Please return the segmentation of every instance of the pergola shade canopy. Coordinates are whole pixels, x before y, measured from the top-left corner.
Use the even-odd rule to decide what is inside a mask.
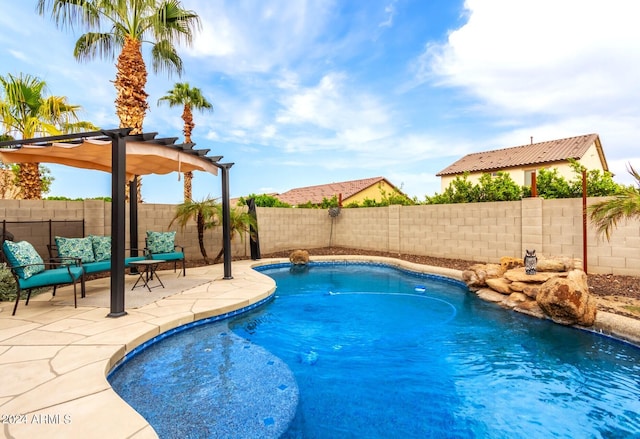
[[[179,172],[202,171],[217,175],[218,171],[216,164],[221,157],[209,157],[205,155],[209,150],[193,150],[193,144],[174,144],[176,138],[156,139],[156,132],[125,137],[126,163],[126,181],[131,181],[136,175],[165,174],[172,172]],[[97,170],[112,173],[112,139],[101,136],[65,142],[27,143],[6,148],[0,147],[0,159],[5,163],[52,163],[87,169]]]

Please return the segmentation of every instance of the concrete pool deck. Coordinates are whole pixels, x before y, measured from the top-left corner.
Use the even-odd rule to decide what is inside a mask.
[[[223,264],[187,269],[187,278],[192,279],[195,286],[150,303],[127,309],[127,316],[107,319],[108,306],[88,306],[79,298],[77,310],[72,304],[72,288],[61,288],[53,298],[49,292],[33,298],[27,307],[21,300],[16,316],[11,316],[13,303],[2,302],[0,309],[0,414],[3,423],[2,436],[9,438],[32,438],[36,437],[59,438],[158,438],[157,434],[149,424],[114,392],[105,376],[117,362],[139,345],[160,334],[179,326],[246,307],[268,297],[276,290],[272,279],[256,271],[251,267],[289,261],[285,259],[264,259],[259,261],[239,261],[232,263],[233,279],[223,280]],[[596,329],[628,339],[640,340],[640,321],[600,312]],[[437,274],[461,280],[461,272],[444,268],[424,266],[394,259],[362,256],[330,257],[312,257],[312,260],[350,260],[380,262],[415,271]],[[102,288],[108,297],[109,278],[90,281],[92,287]],[[127,290],[126,306],[133,306],[131,296],[147,294],[147,289]],[[158,272],[170,289],[170,278],[177,276],[170,270]]]

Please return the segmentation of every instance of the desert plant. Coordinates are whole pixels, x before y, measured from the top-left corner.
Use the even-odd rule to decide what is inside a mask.
[[[636,186],[630,186],[622,188],[620,192],[612,198],[607,200],[602,201],[589,206],[588,210],[590,214],[590,218],[594,224],[599,236],[604,235],[609,241],[612,231],[622,219],[640,219],[640,174],[628,163],[627,168],[628,172],[633,176],[636,182]]]
[[[201,201],[195,201],[189,200],[177,206],[175,214],[169,225],[170,226],[176,221],[181,228],[185,228],[190,219],[196,220],[198,239],[200,250],[205,262],[209,262],[207,253],[204,244],[204,233],[205,229],[214,227],[219,225],[218,218],[219,206],[214,199],[208,198]]]

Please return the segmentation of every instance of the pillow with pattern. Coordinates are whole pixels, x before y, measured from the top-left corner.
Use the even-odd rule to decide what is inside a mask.
[[[67,238],[56,236],[55,240],[58,250],[58,255],[61,257],[67,257],[80,258],[82,263],[87,263],[95,261],[93,250],[92,241],[90,237],[80,238]]]
[[[153,254],[162,253],[169,253],[174,251],[175,247],[175,237],[176,233],[175,231],[169,232],[161,232],[147,231],[147,247],[149,251]]]
[[[45,269],[44,262],[33,246],[33,245],[26,241],[15,242],[6,240],[3,244],[3,248],[5,255],[12,266],[17,266],[30,265],[16,270],[17,275],[23,279],[28,279],[33,275],[44,271]]]
[[[90,235],[94,255],[95,259],[95,262],[105,261],[111,259],[111,236],[100,236]]]

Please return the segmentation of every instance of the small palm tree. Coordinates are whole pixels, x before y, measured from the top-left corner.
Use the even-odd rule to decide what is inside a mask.
[[[242,242],[244,242],[244,233],[250,233],[250,239],[255,239],[254,234],[250,232],[253,230],[257,230],[257,218],[240,208],[230,208],[230,237],[232,242],[236,235],[239,235]],[[214,260],[214,264],[218,262],[224,253],[224,245]],[[223,214],[222,211],[222,205],[217,205],[217,216],[220,220]]]
[[[36,77],[22,73],[17,76],[10,75],[0,76],[0,121],[2,125],[2,134],[18,139],[27,139],[42,136],[76,132],[98,129],[89,122],[79,120],[77,113],[82,107],[68,103],[67,97],[57,96],[46,96],[46,82]],[[39,163],[19,164],[18,180],[22,197],[26,199],[42,199],[42,177]]]
[[[622,189],[621,193],[613,198],[593,204],[589,207],[590,217],[596,228],[598,235],[604,235],[609,240],[613,229],[617,226],[618,222],[623,219],[640,218],[640,175],[629,163],[626,168],[636,181],[636,186],[629,186]]]
[[[199,88],[193,88],[186,82],[184,83],[176,83],[173,89],[167,92],[167,94],[159,99],[157,103],[167,102],[170,107],[179,106],[183,107],[182,118],[184,122],[183,132],[185,136],[185,143],[191,143],[191,134],[195,126],[193,119],[192,109],[203,111],[213,109],[212,104],[206,100]],[[184,201],[186,202],[192,198],[192,186],[193,172],[189,171],[184,174]]]
[[[214,227],[219,224],[218,219],[219,205],[212,199],[208,198],[198,202],[188,200],[177,206],[176,212],[174,217],[169,224],[170,227],[176,220],[183,229],[192,218],[196,221],[199,245],[201,253],[206,263],[209,263],[208,256],[204,244],[204,233],[205,229]]]

